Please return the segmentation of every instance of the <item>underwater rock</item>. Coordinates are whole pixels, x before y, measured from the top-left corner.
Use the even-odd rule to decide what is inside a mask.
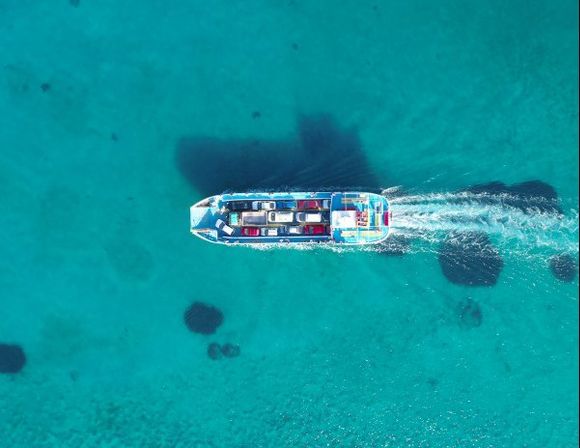
[[[245,191],[249,189],[260,189],[278,191],[289,187],[303,189],[336,188],[352,188],[373,192],[378,185],[388,183],[385,179],[378,180],[368,163],[357,130],[341,128],[330,115],[323,114],[312,116],[302,116],[298,117],[296,134],[288,139],[278,140],[265,140],[252,138],[224,139],[202,136],[186,137],[179,140],[176,148],[175,159],[176,167],[201,195],[217,194],[226,191]],[[258,115],[253,115],[253,119],[259,119]]]
[[[380,253],[389,256],[402,256],[410,252],[411,248],[411,241],[408,237],[401,235],[393,235],[388,237],[386,241],[380,244]]]
[[[20,372],[26,363],[26,357],[24,352],[19,345],[7,344],[0,343],[0,374],[12,374]]]
[[[577,266],[576,261],[571,255],[567,254],[562,254],[551,257],[549,264],[551,271],[555,278],[562,281],[567,282],[572,282],[576,278],[577,272]]]
[[[441,245],[438,258],[443,273],[449,281],[456,284],[472,286],[491,286],[496,284],[503,266],[503,260],[499,254],[498,250],[494,247],[486,234],[481,232],[457,232],[450,235]]]
[[[550,185],[542,181],[536,180],[532,180],[510,186],[498,181],[473,186],[462,191],[478,194],[486,194],[491,196],[487,198],[481,198],[482,203],[495,203],[499,202],[507,206],[519,209],[526,213],[528,213],[538,210],[543,213],[549,213],[562,214],[563,212],[558,201],[558,196],[556,190]]]
[[[426,382],[431,388],[431,389],[435,390],[439,384],[439,380],[438,380],[435,378],[429,377]]]
[[[238,357],[239,356],[241,351],[239,346],[235,344],[227,343],[221,347],[221,350],[224,356],[230,358]]]
[[[192,332],[206,335],[215,333],[216,329],[223,323],[223,314],[218,308],[199,302],[195,302],[184,312],[184,321],[186,325]]]
[[[222,348],[219,344],[214,342],[207,345],[207,354],[210,359],[215,360],[221,359],[223,354],[222,353]]]
[[[479,304],[470,298],[466,298],[458,304],[457,309],[457,313],[459,320],[460,325],[465,328],[472,328],[480,326],[483,318],[481,309]]]
[[[45,82],[40,85],[42,92],[46,93],[50,91],[51,90],[51,86],[50,84]]]

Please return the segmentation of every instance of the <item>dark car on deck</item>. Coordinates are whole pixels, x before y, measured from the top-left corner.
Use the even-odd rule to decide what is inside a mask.
[[[276,209],[289,210],[295,209],[297,204],[296,201],[292,200],[279,200],[281,201],[276,201]]]
[[[326,226],[322,225],[305,225],[304,227],[303,225],[304,233],[304,234],[309,235],[323,235],[327,233],[326,230]]]
[[[320,201],[316,200],[299,200],[298,203],[298,209],[303,210],[315,210],[321,207],[321,205]]]
[[[252,210],[252,203],[249,201],[235,201],[228,204],[228,208],[233,211],[247,211]]]

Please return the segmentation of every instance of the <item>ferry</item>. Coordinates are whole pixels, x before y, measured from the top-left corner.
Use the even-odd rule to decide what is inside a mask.
[[[359,192],[263,192],[261,193],[237,193],[212,196],[199,201],[190,208],[190,229],[192,234],[208,242],[229,245],[250,245],[312,243],[346,245],[365,245],[383,242],[389,235],[391,213],[387,199],[379,194]]]

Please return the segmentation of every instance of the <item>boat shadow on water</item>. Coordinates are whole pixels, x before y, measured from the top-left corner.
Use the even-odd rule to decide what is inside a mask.
[[[228,191],[241,192],[251,190],[284,191],[300,189],[304,190],[355,189],[373,192],[381,191],[378,186],[387,180],[379,178],[369,165],[356,128],[341,128],[329,114],[299,116],[297,120],[297,131],[288,138],[281,140],[266,140],[254,138],[225,139],[202,136],[183,137],[178,141],[176,151],[176,164],[179,171],[201,195],[207,196]]]

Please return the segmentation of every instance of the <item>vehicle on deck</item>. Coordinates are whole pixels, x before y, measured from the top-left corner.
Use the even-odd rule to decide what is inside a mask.
[[[304,227],[303,225],[304,232],[305,234],[312,235],[321,235],[326,233],[326,226],[322,225],[305,225]]]
[[[240,226],[262,226],[267,224],[267,213],[264,211],[258,211],[256,212],[241,212]]]
[[[294,212],[288,211],[276,211],[274,212],[269,212],[268,215],[268,221],[272,223],[290,223],[294,221]]]
[[[241,234],[244,236],[251,236],[251,237],[260,235],[260,228],[258,227],[242,227],[241,230]]]
[[[299,212],[297,213],[296,214],[296,220],[300,223],[317,223],[322,222],[322,214],[320,213],[308,212]]]
[[[255,210],[264,210],[268,211],[275,210],[276,208],[276,203],[273,201],[253,201],[252,204],[252,209]]]
[[[298,201],[297,208],[300,210],[316,210],[320,208],[321,206],[321,202],[317,200],[300,200],[302,201]]]
[[[303,232],[303,227],[299,226],[289,226],[287,229],[287,233],[290,235],[301,235]]]
[[[247,201],[234,201],[229,204],[228,205],[230,210],[235,211],[241,211],[250,210],[252,209],[251,202]]]
[[[234,229],[226,224],[223,220],[219,219],[217,219],[215,225],[215,226],[218,230],[222,230],[225,233],[229,235],[231,235],[234,233]]]
[[[289,210],[293,210],[297,208],[297,202],[294,200],[285,200],[281,201],[276,201],[276,209]]]

